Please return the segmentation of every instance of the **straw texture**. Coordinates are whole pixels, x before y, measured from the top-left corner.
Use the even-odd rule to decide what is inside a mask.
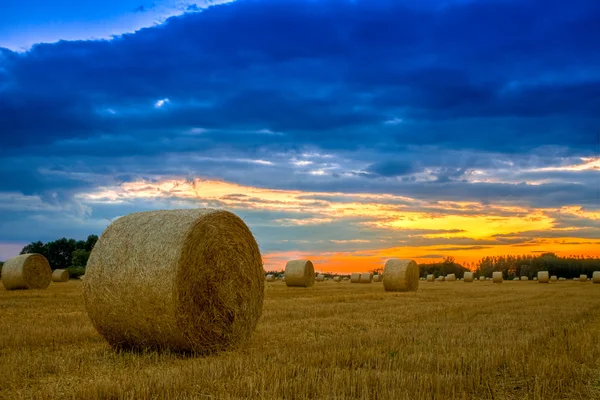
[[[308,260],[291,260],[286,265],[285,269],[286,285],[289,287],[310,287],[314,285],[315,279],[314,267],[312,262]]]
[[[1,280],[6,290],[29,289],[45,289],[50,285],[52,274],[50,266],[46,258],[40,254],[23,254],[10,259],[5,262],[2,269],[2,275]]]
[[[382,276],[378,274],[377,274],[373,276],[373,282],[381,282],[382,280]]]
[[[592,281],[594,283],[600,283],[600,271],[595,271],[593,272]]]
[[[372,283],[373,279],[373,274],[371,273],[362,273],[360,274],[359,283],[368,283],[366,284]]]
[[[445,280],[451,282],[452,282],[456,281],[456,277],[455,274],[447,274]]]
[[[587,282],[587,275],[585,274],[581,274],[579,278],[579,281],[582,282]]]
[[[317,274],[316,281],[319,282],[323,282],[325,280],[325,276],[323,274],[319,274],[318,276]]]
[[[547,271],[539,271],[537,275],[537,279],[538,283],[549,283],[549,272]]]
[[[465,272],[463,276],[464,282],[465,282],[469,283],[474,281],[473,273],[471,272]]]
[[[498,271],[495,272],[494,271],[492,277],[493,283],[502,283],[503,281],[503,276],[502,272]]]
[[[68,271],[63,269],[57,269],[52,272],[52,274],[51,278],[52,282],[68,282],[70,277],[70,275]]]
[[[351,283],[358,283],[360,282],[360,278],[361,274],[359,273],[352,273],[350,279]]]
[[[426,278],[426,281],[429,282],[434,282],[435,278],[433,274],[428,274]]]
[[[85,306],[95,328],[111,345],[121,348],[157,348],[177,351],[207,353],[235,347],[250,337],[262,312],[265,277],[259,248],[250,230],[240,218],[228,211],[208,209],[188,209],[134,213],[118,219],[105,230],[91,253],[86,270],[86,279],[82,282]]]
[[[415,261],[411,260],[395,259],[388,259],[384,267],[383,284],[385,291],[404,292],[417,290],[419,285],[419,268]]]
[[[550,282],[554,282],[558,281],[558,280],[557,276],[553,275],[550,277]]]

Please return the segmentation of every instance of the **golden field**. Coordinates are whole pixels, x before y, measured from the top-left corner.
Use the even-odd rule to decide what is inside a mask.
[[[79,280],[61,284],[53,283],[48,290],[6,291],[0,284],[0,399],[110,398],[237,399],[346,399],[600,399],[600,284],[564,282],[545,285],[534,282],[420,283],[419,291],[410,293],[385,293],[381,284],[317,283],[311,288],[287,288],[283,282],[267,283],[263,315],[252,339],[237,350],[207,357],[194,357],[154,352],[138,353],[113,351],[94,330],[85,312]]]

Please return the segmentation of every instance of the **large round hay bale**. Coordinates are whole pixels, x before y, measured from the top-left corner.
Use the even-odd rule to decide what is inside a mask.
[[[52,272],[52,274],[51,278],[52,282],[68,282],[70,277],[69,271],[64,269],[57,269]]]
[[[401,292],[416,291],[419,285],[419,268],[415,261],[411,260],[395,259],[388,259],[384,267],[383,285],[385,291]]]
[[[547,271],[539,271],[537,275],[537,279],[538,283],[549,283],[549,272]]]
[[[446,281],[452,282],[456,281],[456,277],[455,274],[447,274],[445,278]]]
[[[600,271],[594,271],[592,277],[592,282],[595,283],[600,283]]]
[[[495,271],[494,273],[493,271],[492,277],[493,283],[502,283],[503,281],[503,273],[500,271]]]
[[[315,280],[315,276],[313,263],[309,260],[291,260],[286,265],[285,269],[286,285],[289,287],[310,287],[314,285]]]
[[[587,275],[585,274],[581,274],[579,278],[579,281],[582,282],[587,282]]]
[[[52,275],[52,271],[46,258],[40,254],[33,253],[31,254],[25,254],[14,257],[6,261],[3,266],[1,280],[6,290],[27,289],[46,289],[50,284]]]
[[[351,283],[358,283],[360,282],[360,278],[361,274],[359,273],[352,273],[350,279]]]
[[[378,274],[374,274],[376,275],[373,275],[373,282],[381,282],[382,280],[382,276]]]
[[[314,279],[318,282],[324,282],[325,280],[325,276],[322,274],[318,274],[316,278]]]
[[[426,281],[429,282],[434,282],[435,278],[436,277],[432,274],[428,274],[426,278]]]
[[[526,276],[521,276],[520,279],[522,281],[527,281],[530,279]]]
[[[269,282],[274,282],[276,281],[276,277],[272,274],[268,274],[267,276],[266,274],[266,281]]]
[[[359,282],[362,283],[368,283],[366,284],[372,283],[373,279],[373,274],[371,273],[361,273],[360,275]]]
[[[465,272],[463,276],[463,278],[464,282],[469,283],[473,282],[474,278],[473,277],[473,273],[471,272]]]
[[[260,252],[252,233],[243,221],[233,213],[222,210],[206,209],[188,209],[183,210],[155,211],[136,213],[117,219],[105,230],[92,251],[86,269],[86,278],[83,282],[84,302],[95,329],[113,346],[127,348],[156,348],[205,353],[232,348],[250,337],[262,312],[265,276]]]

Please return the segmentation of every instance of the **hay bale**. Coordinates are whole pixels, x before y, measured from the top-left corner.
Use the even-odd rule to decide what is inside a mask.
[[[533,281],[538,281],[538,277],[536,276],[537,277],[533,277]]]
[[[456,277],[455,274],[447,274],[445,278],[445,281],[453,282],[456,281]]]
[[[373,275],[373,282],[381,282],[382,280],[382,276],[378,274],[374,274],[376,275]]]
[[[594,283],[600,283],[600,271],[595,271],[593,272],[592,281]]]
[[[373,279],[373,274],[371,273],[361,273],[360,275],[359,282],[362,283],[368,283],[366,284],[372,283]]]
[[[325,280],[325,276],[322,274],[318,274],[315,280],[318,282],[324,282]]]
[[[275,282],[276,280],[275,276],[271,274],[267,274],[269,275],[266,275],[266,281],[269,282]]]
[[[335,276],[333,279],[333,281],[337,282],[341,282],[342,281],[342,277],[338,276]]]
[[[85,278],[85,274],[80,276],[79,275],[79,279],[83,281]]]
[[[419,285],[419,268],[415,261],[411,260],[394,259],[390,259],[386,261],[384,268],[383,286],[385,291],[401,292],[416,291]]]
[[[487,279],[483,276],[480,276],[479,279],[479,281],[484,281]]]
[[[426,281],[429,282],[434,282],[435,278],[433,274],[428,274],[426,278]]]
[[[111,345],[121,348],[154,348],[205,353],[233,348],[251,336],[262,312],[265,279],[261,254],[252,233],[241,219],[231,212],[211,209],[188,209],[134,213],[118,219],[105,230],[92,251],[86,269],[86,279],[82,282],[85,306],[95,328]]]
[[[45,289],[50,285],[52,274],[50,266],[46,258],[40,254],[33,253],[31,254],[25,254],[14,257],[6,261],[3,266],[1,280],[6,290],[27,289]]]
[[[557,282],[558,279],[556,275],[552,275],[550,278],[550,282]]]
[[[359,273],[352,273],[350,279],[351,283],[358,283],[360,282],[360,278],[361,274]]]
[[[464,282],[469,283],[473,282],[474,280],[473,273],[471,272],[465,272],[463,276],[463,278]]]
[[[521,276],[520,279],[522,281],[527,281],[530,279],[526,276]]]
[[[587,275],[585,274],[581,274],[579,278],[579,281],[582,282],[587,282]]]
[[[307,260],[291,260],[286,265],[285,269],[286,285],[289,287],[310,287],[314,285],[315,279],[314,267],[311,261]]]
[[[537,275],[537,279],[538,283],[549,283],[549,272],[547,271],[539,271]]]
[[[495,272],[494,271],[492,275],[493,283],[502,283],[503,281],[503,276],[502,272],[498,271]]]
[[[519,277],[515,277],[511,280],[515,281],[519,281],[521,279]]]
[[[348,281],[351,279],[349,277],[345,277],[341,279],[344,281]]]
[[[52,282],[68,282],[70,277],[70,274],[68,270],[62,269],[57,269],[52,272],[52,274],[51,278]]]

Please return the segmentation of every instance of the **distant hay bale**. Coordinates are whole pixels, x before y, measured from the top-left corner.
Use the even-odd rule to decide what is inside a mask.
[[[307,260],[292,260],[287,263],[285,268],[286,284],[289,287],[310,287],[314,285],[315,278],[314,267],[311,261]]]
[[[530,279],[526,276],[521,276],[520,279],[522,281],[527,281]]]
[[[465,272],[463,276],[464,283],[465,282],[470,283],[474,281],[474,277],[472,272]]]
[[[426,278],[426,281],[429,282],[434,282],[435,278],[433,274],[428,274]]]
[[[361,273],[360,276],[359,282],[362,283],[368,283],[366,284],[372,283],[373,279],[373,274],[371,273]]]
[[[487,279],[483,276],[480,276],[479,279],[479,281],[484,281]]]
[[[537,279],[538,283],[549,283],[549,272],[547,271],[539,271],[537,275]]]
[[[275,282],[276,280],[275,276],[271,274],[267,275],[266,276],[266,281],[269,282]]]
[[[342,281],[348,281],[351,279],[349,277],[346,277],[342,278]]]
[[[46,258],[40,254],[33,253],[31,254],[25,254],[14,257],[6,261],[3,266],[1,280],[6,290],[29,289],[46,289],[50,284],[52,276],[52,271]]]
[[[318,274],[315,280],[318,282],[322,282],[325,281],[325,276],[322,274]]]
[[[513,281],[518,281],[521,279],[519,277],[515,277],[514,276]]]
[[[415,261],[411,260],[395,259],[388,259],[384,267],[383,285],[385,291],[401,292],[416,291],[419,285],[419,268]]]
[[[134,213],[117,219],[104,232],[92,250],[86,269],[86,279],[82,282],[85,306],[95,328],[112,345],[119,348],[134,349],[155,348],[176,351],[207,353],[233,348],[249,338],[255,328],[262,311],[265,279],[261,255],[253,235],[242,219],[229,211],[209,209],[187,209]]]
[[[533,277],[533,281],[538,281],[538,277]]]
[[[453,282],[456,281],[456,277],[455,274],[447,274],[445,278],[445,281]]]
[[[600,283],[600,271],[595,271],[593,272],[592,281],[594,283]]]
[[[358,283],[360,282],[360,278],[361,274],[359,273],[352,273],[350,279],[351,283]]]
[[[57,269],[52,272],[52,274],[51,278],[52,282],[68,282],[70,277],[69,271],[64,269]]]
[[[585,274],[581,274],[579,278],[579,281],[582,282],[587,282],[587,275]]]
[[[493,283],[502,283],[503,281],[503,276],[502,272],[498,271],[495,272],[494,271],[492,275]]]
[[[373,275],[373,282],[381,282],[382,280],[382,276],[378,274],[374,274],[376,275]]]
[[[552,275],[550,278],[551,283],[552,282],[556,282],[558,279],[556,275]]]
[[[341,282],[342,281],[342,277],[338,276],[335,276],[333,279],[333,281],[337,282]]]

